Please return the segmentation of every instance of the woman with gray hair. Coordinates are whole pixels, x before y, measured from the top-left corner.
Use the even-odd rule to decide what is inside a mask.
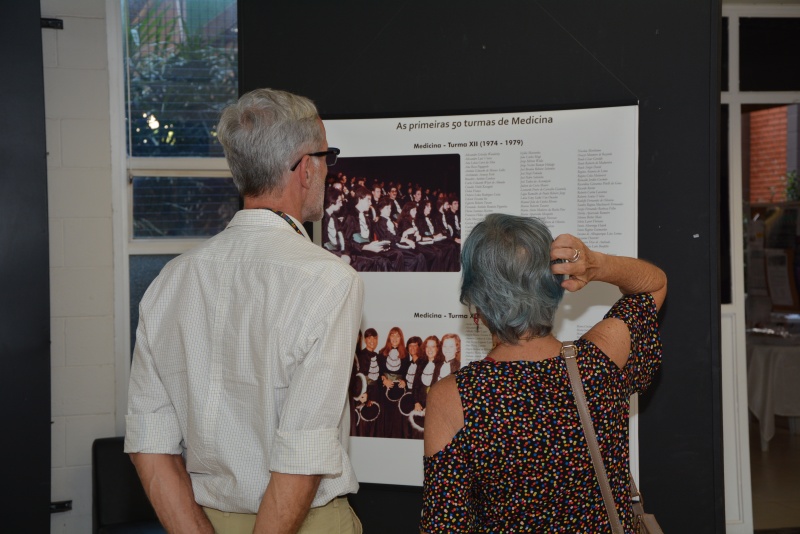
[[[546,225],[535,219],[493,213],[473,229],[463,246],[461,302],[476,309],[475,320],[490,329],[494,346],[485,359],[471,364],[438,382],[428,393],[426,414],[422,532],[430,533],[485,532],[611,532],[611,528],[584,437],[564,361],[559,355],[563,344],[552,334],[553,319],[564,290],[577,291],[598,280],[618,286],[623,295],[602,320],[576,341],[577,361],[618,513],[626,533],[634,532],[630,492],[628,437],[629,395],[647,389],[662,358],[656,315],[666,296],[666,276],[660,269],[642,260],[608,255],[590,249],[578,238],[565,234],[553,239]]]

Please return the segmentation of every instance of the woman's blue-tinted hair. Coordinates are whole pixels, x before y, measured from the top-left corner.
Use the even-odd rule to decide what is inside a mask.
[[[490,214],[471,231],[463,246],[462,255],[462,279],[460,299],[463,304],[477,307],[492,333],[497,335],[501,342],[516,344],[519,340],[544,336],[551,332],[555,313],[564,291],[550,267],[550,248],[553,238],[547,226],[538,219],[504,214]]]

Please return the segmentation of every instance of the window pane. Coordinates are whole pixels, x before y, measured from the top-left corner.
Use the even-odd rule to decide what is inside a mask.
[[[797,170],[798,157],[797,142],[798,127],[797,123],[798,105],[772,105],[752,105],[743,106],[742,125],[743,149],[743,170],[747,188],[749,201],[753,203],[771,203],[797,200],[794,192],[788,190],[788,175]]]
[[[126,66],[128,110],[126,116],[130,156],[138,157],[223,156],[222,149],[216,139],[215,128],[221,108],[236,99],[238,90],[238,56],[236,0],[123,0],[127,6],[126,33]]]
[[[729,125],[729,109],[727,105],[722,105],[720,109],[720,189],[719,203],[720,223],[720,296],[722,304],[730,304],[732,300],[732,275],[731,258],[729,193],[730,189],[728,137]]]
[[[159,273],[162,268],[172,259],[177,255],[131,255],[129,258],[129,272],[130,296],[129,309],[131,341],[130,348],[132,354],[134,350],[136,329],[138,324],[139,314],[139,304],[145,292],[151,283]]]
[[[729,65],[729,19],[723,16],[721,26],[721,71],[720,75],[721,91],[728,91]]]
[[[231,178],[133,177],[133,238],[210,237],[223,230],[240,206],[238,192]]]
[[[781,105],[748,105],[742,107],[742,161],[746,231],[746,269],[745,278],[747,297],[748,325],[770,323],[770,311],[778,311],[787,296],[785,285],[776,289],[770,288],[771,275],[767,268],[766,249],[781,249],[786,252],[788,260],[798,264],[795,254],[799,237],[798,206],[799,195],[796,170],[798,162],[798,115],[800,111],[797,104]],[[800,271],[794,270],[794,280],[789,280],[788,289],[794,291],[800,281]]]
[[[741,18],[740,23],[740,91],[793,91],[800,90],[800,69],[798,69],[797,45],[800,34],[800,18]]]

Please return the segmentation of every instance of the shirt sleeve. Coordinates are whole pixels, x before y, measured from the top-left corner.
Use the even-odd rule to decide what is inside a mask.
[[[182,437],[178,419],[173,405],[156,368],[147,338],[144,318],[140,307],[140,320],[137,328],[135,348],[129,383],[128,412],[126,416],[126,433],[124,451],[130,453],[181,454],[183,450],[181,445]]]
[[[468,533],[475,531],[475,513],[473,483],[468,464],[461,452],[449,446],[431,457],[424,457],[424,475],[422,518],[419,529],[427,534]]]
[[[618,300],[607,314],[605,318],[616,318],[622,320],[628,327],[631,338],[631,350],[624,370],[627,375],[629,390],[629,394],[646,391],[661,363],[663,349],[657,322],[657,312],[653,297],[648,293],[633,295],[627,295]]]
[[[307,352],[298,366],[289,385],[285,403],[281,409],[279,425],[274,440],[269,469],[276,472],[294,474],[337,475],[342,472],[345,452],[341,443],[339,426],[345,412],[346,398],[357,334],[360,325],[363,300],[363,281],[354,273],[343,276],[309,306],[311,313],[303,319],[301,337],[308,344]]]

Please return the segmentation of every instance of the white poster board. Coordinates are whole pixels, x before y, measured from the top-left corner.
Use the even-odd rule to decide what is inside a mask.
[[[329,145],[341,148],[340,162],[330,170],[336,173],[344,169],[359,176],[374,172],[387,186],[389,179],[405,188],[410,181],[459,199],[462,238],[489,213],[500,212],[541,218],[555,235],[573,233],[595,250],[625,256],[637,256],[637,187],[638,109],[635,105],[603,108],[458,116],[340,120],[325,121]],[[455,333],[460,337],[462,365],[485,357],[492,339],[484,326],[477,332],[466,307],[459,303],[460,272],[361,272],[366,287],[362,331],[372,327],[378,332],[379,348],[385,345],[390,328],[399,327],[406,338]],[[359,481],[390,484],[422,485],[422,440],[353,437],[349,448]],[[566,294],[557,316],[555,335],[562,340],[576,339],[598,321],[619,296],[617,289],[598,283],[576,294]],[[635,416],[632,416],[631,453],[634,470],[637,462]],[[376,161],[385,163],[381,172],[371,171]],[[373,177],[364,175],[369,189]]]

